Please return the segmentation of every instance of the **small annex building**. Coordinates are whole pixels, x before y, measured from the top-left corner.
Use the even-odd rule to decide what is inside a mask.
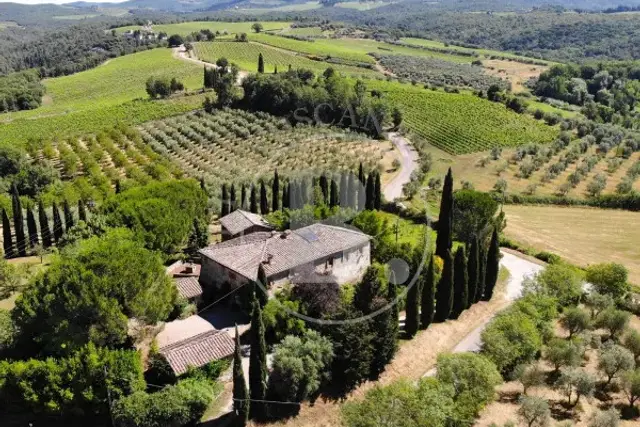
[[[306,276],[311,271],[320,276],[330,276],[332,281],[342,284],[359,281],[371,263],[370,236],[354,229],[316,223],[296,230],[281,232],[271,231],[255,232],[204,248],[199,251],[202,259],[200,282],[205,288],[211,287],[219,291],[228,291],[258,279],[258,270],[262,267],[270,289],[291,282],[302,270]]]
[[[274,229],[264,218],[256,214],[242,210],[235,210],[235,211],[225,216],[220,219],[222,240],[226,241],[240,236],[262,231],[270,231]]]

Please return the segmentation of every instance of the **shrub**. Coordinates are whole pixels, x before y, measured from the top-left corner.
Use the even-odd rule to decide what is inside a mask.
[[[525,280],[524,287],[524,292],[535,292],[549,295],[557,299],[559,308],[567,307],[578,303],[582,294],[582,290],[583,280],[581,274],[573,267],[569,265],[559,264],[550,264],[543,271],[537,274],[533,278]]]
[[[628,270],[622,265],[614,263],[604,263],[600,264],[592,265],[587,268],[586,277],[587,282],[591,283],[596,291],[601,294],[610,295],[615,299],[621,299],[625,297],[630,290],[630,286],[628,282]]]
[[[630,320],[630,313],[624,311],[611,308],[601,313],[596,320],[595,325],[596,327],[608,330],[610,339],[617,340],[625,331]]]
[[[569,332],[569,338],[573,337],[573,335],[589,329],[591,328],[591,320],[590,315],[588,312],[577,307],[573,307],[566,310],[560,320],[560,324]]]
[[[596,410],[592,415],[588,423],[588,427],[618,427],[620,419],[620,414],[613,408],[606,411]]]

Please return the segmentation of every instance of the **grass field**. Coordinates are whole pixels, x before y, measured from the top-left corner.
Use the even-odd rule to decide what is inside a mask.
[[[371,80],[367,85],[372,89],[384,91],[388,97],[402,108],[404,113],[404,126],[440,149],[452,154],[461,154],[487,150],[495,146],[513,146],[533,142],[550,142],[557,135],[558,131],[526,115],[519,115],[507,109],[504,105],[491,102],[468,93],[453,94],[425,89],[419,86],[391,82]]]
[[[397,54],[415,56],[423,56],[461,63],[470,63],[474,58],[462,56],[446,54],[390,44],[368,39],[351,39],[347,38],[333,39],[317,39],[313,42],[303,41],[266,34],[250,34],[248,39],[276,47],[315,56],[339,58],[348,61],[368,63],[376,63],[369,53],[377,53],[387,55]]]
[[[580,266],[601,262],[616,262],[625,265],[630,271],[630,281],[635,284],[640,284],[640,224],[640,214],[635,212],[589,208],[545,206],[524,206],[508,205],[504,207],[507,216],[507,227],[504,233],[507,237],[534,248],[553,252]]]
[[[257,14],[275,12],[287,12],[304,11],[317,9],[323,7],[316,1],[310,1],[305,3],[285,4],[280,6],[272,7],[260,7],[262,3],[256,2],[251,2],[251,4],[259,7],[244,8],[236,9],[236,12],[244,13],[249,14]]]
[[[218,31],[221,33],[227,32],[229,34],[241,33],[243,32],[248,34],[253,31],[251,27],[255,21],[243,22],[205,21],[196,21],[174,24],[162,24],[153,26],[154,32],[165,32],[170,35],[175,34],[179,34],[183,36],[199,31],[203,29],[208,29],[214,32]],[[263,26],[264,31],[281,29],[290,27],[290,23],[286,22],[281,22],[259,21]],[[131,30],[140,29],[140,26],[128,26],[115,29],[121,33]]]
[[[262,53],[265,63],[265,72],[270,73],[274,71],[276,65],[279,71],[286,71],[290,65],[294,68],[308,68],[320,74],[330,66],[338,71],[350,75],[357,75],[374,76],[378,74],[375,70],[365,68],[312,60],[305,57],[256,43],[213,42],[194,43],[196,56],[204,61],[214,63],[219,57],[226,57],[230,62],[234,62],[242,69],[251,72],[257,72],[258,55]]]
[[[47,137],[72,131],[80,133],[92,130],[94,125],[108,124],[123,119],[131,124],[162,117],[166,114],[179,113],[191,109],[200,102],[197,98],[176,100],[177,105],[171,106],[172,101],[145,102],[146,97],[145,82],[150,76],[161,77],[176,77],[184,83],[187,89],[198,89],[202,83],[202,67],[196,64],[173,59],[171,49],[155,49],[113,59],[96,68],[73,75],[44,80],[47,91],[47,102],[40,109],[4,114],[0,119],[0,141],[23,141],[31,137]]]

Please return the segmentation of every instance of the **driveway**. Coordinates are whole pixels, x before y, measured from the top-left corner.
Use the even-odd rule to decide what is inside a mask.
[[[403,189],[404,185],[410,182],[411,176],[414,170],[418,169],[418,155],[411,145],[410,141],[397,133],[389,133],[389,138],[393,144],[400,153],[400,171],[383,189],[384,196],[387,201],[392,201],[403,196]]]

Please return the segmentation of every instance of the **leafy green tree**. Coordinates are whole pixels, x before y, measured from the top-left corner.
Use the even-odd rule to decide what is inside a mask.
[[[498,230],[494,228],[487,256],[485,279],[485,285],[483,299],[486,301],[490,301],[493,295],[494,290],[497,283],[500,268],[499,263],[501,256],[500,254]]]
[[[480,266],[479,265],[480,260],[479,243],[477,236],[473,236],[469,248],[469,257],[467,263],[468,287],[468,299],[467,308],[471,307],[474,303],[478,302],[478,291]]]
[[[577,343],[559,338],[552,339],[545,349],[544,356],[547,361],[554,366],[556,373],[560,372],[560,369],[564,367],[578,367],[582,360],[582,352]]]
[[[18,192],[17,186],[14,184],[12,187],[12,208],[14,224],[14,229],[16,241],[16,248],[18,256],[22,257],[26,256],[27,241],[25,236],[24,225],[24,218],[21,203]]]
[[[15,335],[16,335],[16,331],[12,321],[10,312],[4,309],[0,309],[0,356],[8,349],[12,348]],[[2,275],[2,265],[1,265],[4,260],[0,260],[0,275]]]
[[[520,406],[517,413],[527,426],[528,427],[549,427],[551,420],[551,413],[548,402],[542,398],[525,396],[520,402]]]
[[[64,226],[57,206],[55,201],[52,206],[53,218],[54,227],[53,228],[53,233],[54,239],[56,246],[61,239],[64,233]]]
[[[469,295],[468,286],[468,278],[467,261],[464,246],[460,246],[456,252],[454,264],[454,295],[453,308],[451,317],[456,320],[467,307]]]
[[[259,33],[263,30],[263,26],[261,23],[257,22],[256,22],[252,24],[251,28],[254,32]]]
[[[471,241],[474,236],[479,236],[486,235],[491,226],[496,226],[496,214],[498,210],[498,204],[490,194],[473,190],[460,190],[453,193],[453,230],[454,236],[457,240],[465,242]]]
[[[457,354],[441,354],[438,358],[436,368],[436,377],[442,384],[455,390],[453,397],[454,403],[453,419],[461,422],[475,418],[483,407],[494,399],[495,393],[495,387],[502,383],[502,379],[495,365],[484,356],[473,353],[459,353]]]
[[[422,292],[421,292],[420,315],[420,329],[427,329],[434,319],[435,299],[435,289],[436,281],[434,265],[434,255],[429,256],[429,263],[426,271],[422,273],[420,279],[422,283],[421,286]]]
[[[618,345],[612,345],[601,350],[598,362],[598,370],[606,377],[606,381],[605,385],[609,385],[613,379],[621,373],[621,372],[630,370],[635,367],[635,362],[633,354],[627,349]]]
[[[595,379],[590,374],[583,370],[574,368],[563,371],[561,375],[553,386],[567,397],[567,403],[571,406],[576,406],[581,397],[591,397],[595,389]],[[572,397],[575,393],[577,399],[572,403]]]
[[[453,193],[453,177],[451,168],[450,167],[445,178],[443,187],[440,210],[437,228],[436,250],[435,254],[446,261],[446,258],[451,256],[447,253],[452,251],[454,202]]]
[[[629,407],[632,408],[634,407],[635,403],[640,397],[640,368],[636,368],[635,370],[631,371],[624,372],[621,376],[621,385],[622,389],[626,396],[629,402]]]
[[[169,47],[177,47],[183,44],[184,44],[184,40],[181,35],[175,34],[171,35],[168,39],[168,43]]]
[[[593,285],[596,292],[605,295],[610,295],[615,299],[621,299],[625,297],[631,288],[628,282],[628,270],[622,265],[614,263],[603,263],[589,266],[586,273],[586,281]]]
[[[445,322],[450,316],[453,308],[454,286],[454,280],[453,261],[451,253],[449,251],[443,259],[443,271],[437,286],[436,293],[436,309],[434,319],[437,322]]]
[[[233,362],[233,407],[238,427],[244,427],[248,420],[250,404],[248,398],[248,392],[245,380],[242,364],[242,358],[239,332],[236,324],[235,331],[235,346]]]
[[[541,386],[545,384],[546,374],[537,362],[530,364],[526,364],[518,365],[514,371],[514,378],[518,380],[523,386],[523,394],[526,396],[529,389],[532,388]]]
[[[590,309],[591,319],[594,320],[604,311],[611,308],[614,308],[615,302],[611,296],[609,295],[600,294],[596,292],[590,292],[587,296],[585,300],[585,305]]]
[[[630,321],[630,313],[612,308],[602,312],[596,320],[595,325],[598,328],[606,329],[609,333],[609,339],[617,341],[621,335],[625,332]]]
[[[372,305],[373,311],[384,310],[372,319],[372,325],[373,336],[372,341],[372,346],[376,350],[373,354],[371,365],[371,371],[370,378],[377,379],[389,363],[393,360],[398,348],[397,342],[399,329],[398,318],[399,318],[397,305],[395,301],[397,297],[397,293],[396,284],[389,282],[387,288],[387,298],[379,297],[373,300]]]
[[[624,337],[623,341],[623,345],[632,352],[636,361],[636,364],[640,366],[640,332],[634,329],[630,329]]]
[[[355,308],[365,314],[368,314],[372,312],[373,301],[379,297],[384,296],[386,277],[385,267],[378,263],[374,263],[368,267],[362,279],[355,288],[355,291],[353,299],[353,304]]]
[[[15,256],[15,251],[13,243],[13,239],[10,222],[9,218],[5,209],[3,209],[2,212],[3,236],[3,246],[4,254],[7,258],[11,258]]]
[[[549,264],[544,270],[537,274],[531,279],[525,280],[524,287],[524,293],[533,292],[542,293],[553,297],[557,299],[559,308],[575,305],[579,302],[582,294],[583,279],[580,273],[573,267],[569,265],[559,264]]]
[[[250,417],[253,419],[262,419],[266,416],[265,405],[262,401],[265,400],[267,387],[266,379],[268,374],[266,360],[267,351],[265,339],[265,329],[262,317],[262,311],[258,300],[254,298],[252,306],[251,335],[251,345],[249,375],[249,387],[251,400],[250,411]]]
[[[575,335],[591,328],[591,321],[590,314],[585,310],[575,307],[567,308],[560,319],[560,323],[569,333],[569,338],[571,338]]]
[[[27,354],[66,354],[90,342],[100,346],[115,347],[122,345],[127,340],[128,318],[134,318],[150,324],[166,319],[172,309],[177,290],[166,273],[161,258],[156,254],[144,248],[140,242],[132,239],[132,232],[122,229],[115,229],[100,237],[95,237],[84,241],[55,260],[44,274],[37,276],[33,284],[26,289],[16,303],[13,316],[16,325],[20,330],[20,349]]]

